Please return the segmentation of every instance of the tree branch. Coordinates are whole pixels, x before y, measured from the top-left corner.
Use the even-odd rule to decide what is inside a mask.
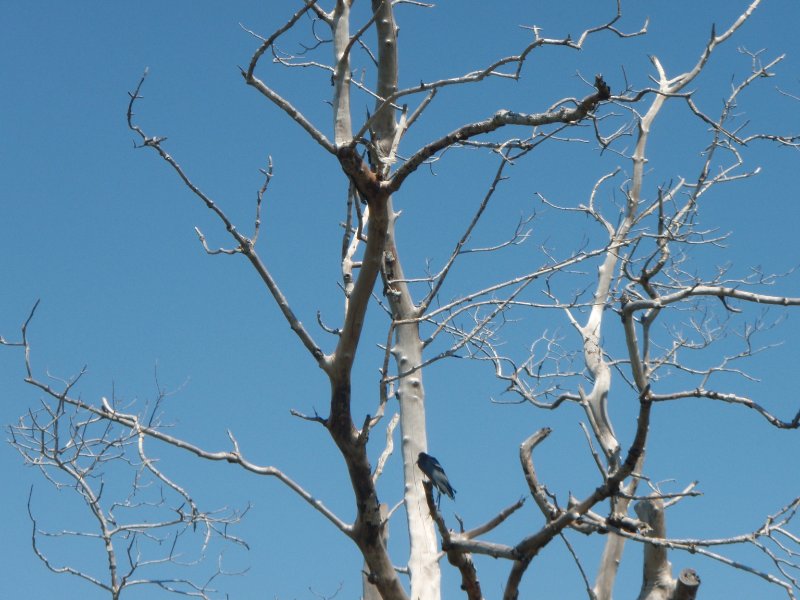
[[[580,101],[574,100],[575,108],[560,107],[543,113],[531,114],[518,113],[506,110],[500,110],[486,120],[465,125],[428,144],[413,154],[392,176],[385,185],[389,193],[397,191],[408,176],[412,173],[425,161],[439,151],[477,136],[489,133],[501,127],[509,125],[520,125],[536,127],[557,123],[574,123],[580,121],[592,112],[600,102],[610,98],[610,89],[599,74],[596,81],[596,91]]]

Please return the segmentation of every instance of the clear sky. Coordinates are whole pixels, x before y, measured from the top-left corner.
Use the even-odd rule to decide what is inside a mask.
[[[152,152],[135,148],[125,120],[128,97],[146,66],[151,70],[136,117],[148,134],[169,137],[165,147],[244,230],[250,231],[261,169],[272,155],[275,175],[266,197],[259,248],[298,315],[330,352],[335,342],[315,326],[317,310],[334,327],[341,316],[338,261],[346,183],[338,166],[299,127],[244,84],[237,67],[246,65],[258,43],[239,24],[266,36],[285,22],[300,3],[287,0],[224,2],[0,1],[0,286],[0,335],[16,340],[20,325],[37,299],[42,301],[29,332],[36,375],[68,378],[88,366],[77,392],[91,403],[113,394],[123,402],[147,402],[155,397],[157,382],[172,393],[164,410],[173,432],[212,450],[228,450],[231,429],[252,461],[282,468],[347,520],[353,515],[342,461],[322,428],[289,416],[289,409],[326,414],[327,381],[290,331],[255,274],[241,257],[206,256],[193,229],[201,228],[213,247],[229,244],[220,226]],[[457,512],[471,528],[527,492],[516,459],[519,442],[542,426],[556,430],[542,451],[541,475],[560,498],[585,495],[599,482],[580,430],[578,408],[545,414],[525,405],[498,405],[491,398],[511,400],[486,364],[452,359],[426,371],[430,449],[445,465],[459,496],[443,506],[453,528]],[[744,408],[689,401],[656,407],[647,474],[674,491],[699,478],[704,497],[686,500],[669,513],[669,532],[680,537],[724,537],[753,531],[763,517],[800,494],[796,464],[798,433],[778,431]],[[497,109],[540,112],[560,98],[590,93],[578,77],[602,73],[613,89],[647,86],[653,54],[675,75],[694,64],[714,24],[726,28],[747,4],[743,1],[667,2],[624,2],[621,29],[635,32],[649,16],[649,35],[624,41],[606,33],[590,39],[581,52],[549,47],[532,57],[519,83],[500,81],[443,92],[405,141],[405,153],[463,123],[485,118]],[[193,492],[205,508],[253,506],[235,533],[249,541],[249,552],[226,546],[224,567],[249,573],[218,581],[231,598],[309,599],[324,596],[358,598],[361,566],[352,544],[276,481],[245,474],[230,465],[204,463],[152,444],[161,466]],[[461,74],[523,49],[531,34],[517,25],[539,25],[547,38],[575,34],[614,15],[615,2],[571,2],[443,0],[431,11],[399,6],[401,86]],[[744,153],[748,167],[763,167],[759,177],[719,189],[701,212],[702,227],[731,235],[724,246],[697,258],[689,270],[727,264],[740,277],[752,267],[783,274],[798,265],[798,152],[757,145]],[[774,78],[745,95],[740,105],[755,129],[799,133],[798,103],[775,89],[800,96],[799,3],[792,0],[768,0],[693,87],[702,106],[715,115],[733,80],[749,73],[749,59],[736,49],[763,50],[766,60],[787,53]],[[33,484],[33,511],[51,528],[77,528],[87,521],[66,489],[57,493],[6,444],[0,448],[5,523],[0,541],[0,599],[104,598],[92,585],[48,572],[32,554],[26,504]],[[398,197],[401,253],[409,276],[424,276],[426,258],[438,269],[491,181],[497,158],[465,149],[416,174]],[[598,177],[622,161],[587,147],[554,142],[513,168],[474,243],[487,246],[502,240],[522,214],[548,212],[534,193],[571,206],[585,200]],[[782,321],[758,343],[786,342],[746,365],[758,382],[730,378],[725,389],[750,395],[786,420],[797,412],[799,314],[772,310],[764,319]],[[658,121],[650,153],[649,192],[682,176],[697,176],[707,130],[677,101]],[[530,249],[515,251],[513,262],[464,261],[442,299],[453,298],[493,273],[515,272],[542,242],[563,253],[599,233],[583,219],[564,230],[534,227]],[[781,589],[696,556],[672,553],[675,572],[691,566],[701,574],[705,598],[782,598]],[[288,72],[272,65],[261,74],[330,135],[329,79],[314,70]],[[554,543],[535,561],[522,588],[543,598],[585,598],[581,579],[563,544]],[[379,306],[372,307],[356,373],[355,418],[374,410],[385,325]],[[16,348],[0,348],[0,421],[5,427],[38,403],[39,393],[24,384],[23,356]],[[522,352],[542,330],[561,332],[566,347],[578,349],[578,339],[562,314],[529,315],[525,331],[509,335],[509,344]],[[100,548],[52,541],[47,547],[55,561],[101,566]],[[512,544],[542,523],[531,502],[514,521],[493,533],[492,540]],[[628,546],[616,597],[629,599],[638,593],[641,549]],[[507,564],[477,560],[486,597],[499,596]],[[391,506],[403,497],[396,452],[379,490]],[[612,416],[625,446],[633,427],[624,393],[612,401]],[[602,542],[572,536],[591,578]],[[800,296],[799,277],[789,275],[767,291]],[[456,573],[443,564],[445,598],[459,597]],[[745,318],[731,322],[730,344],[706,360],[733,350]],[[355,112],[364,115],[373,103],[356,94]],[[398,520],[391,539],[401,547],[405,531]],[[381,451],[382,433],[375,430],[372,456]],[[131,593],[127,598],[157,597],[152,590]]]

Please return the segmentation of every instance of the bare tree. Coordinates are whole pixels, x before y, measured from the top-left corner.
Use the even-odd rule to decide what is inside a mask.
[[[48,390],[49,398],[64,397],[56,402],[41,401],[41,407],[21,418],[18,424],[9,428],[12,444],[20,453],[26,463],[36,467],[56,490],[71,489],[91,516],[92,528],[69,530],[59,520],[54,531],[42,528],[34,510],[33,489],[29,495],[28,510],[32,526],[31,540],[35,554],[51,572],[71,574],[106,591],[116,600],[129,588],[154,587],[179,595],[208,599],[215,595],[214,580],[225,573],[220,562],[204,581],[196,581],[197,575],[176,576],[175,571],[199,565],[215,537],[247,546],[228,531],[228,527],[238,523],[243,514],[229,510],[202,512],[190,494],[161,471],[145,450],[147,436],[142,433],[137,415],[127,415],[128,423],[123,426],[66,400],[84,372],[69,381],[62,381],[62,391]],[[87,541],[85,552],[95,557],[101,547],[105,559],[94,568],[58,563],[48,555],[46,538],[68,538]],[[156,431],[162,426],[159,413],[166,393],[162,389],[147,414],[146,427]],[[121,407],[103,397],[101,406],[104,411],[122,416]],[[132,475],[132,481],[120,487],[119,472]],[[30,317],[23,328],[23,339],[27,349],[27,327]],[[189,541],[198,531],[200,526],[198,544]],[[106,477],[111,469],[117,471],[117,476]]]
[[[776,429],[800,428],[800,411],[783,419],[763,404],[728,389],[732,375],[747,375],[740,363],[760,350],[755,338],[768,324],[752,314],[766,306],[798,306],[800,297],[766,292],[781,279],[758,271],[745,276],[690,265],[692,258],[725,238],[699,224],[699,208],[712,190],[758,174],[746,166],[743,149],[760,143],[800,148],[798,135],[749,131],[737,113],[742,94],[773,74],[781,59],[749,54],[752,71],[733,84],[716,115],[695,98],[695,85],[715,54],[752,17],[761,1],[755,0],[721,30],[698,44],[696,62],[682,73],[652,57],[652,86],[613,82],[607,73],[583,80],[572,98],[540,100],[522,112],[498,104],[494,113],[431,137],[414,149],[402,145],[407,132],[423,128],[425,112],[445,89],[519,80],[530,58],[549,51],[582,50],[598,35],[624,39],[646,35],[648,23],[624,30],[620,2],[607,19],[574,37],[548,38],[533,26],[526,47],[466,73],[400,88],[397,8],[422,11],[430,6],[408,0],[372,0],[369,12],[353,13],[353,1],[337,0],[328,11],[315,0],[307,0],[269,36],[248,30],[260,43],[241,74],[244,81],[297,125],[342,172],[341,313],[338,326],[318,325],[335,340],[329,348],[297,316],[257,245],[262,225],[261,208],[274,170],[269,159],[248,235],[167,150],[164,137],[150,134],[137,116],[147,71],[131,94],[126,118],[139,147],[155,152],[222,225],[231,238],[230,247],[212,248],[198,228],[198,238],[208,254],[242,255],[253,268],[296,337],[330,383],[327,415],[292,413],[323,428],[346,463],[355,517],[348,522],[277,466],[256,463],[231,432],[229,450],[211,450],[169,433],[147,411],[137,414],[108,401],[90,402],[72,393],[75,380],[55,386],[35,373],[25,326],[21,335],[29,382],[46,395],[41,408],[12,429],[13,442],[27,460],[46,471],[61,470],[94,515],[108,555],[108,580],[69,567],[59,568],[38,548],[35,518],[34,551],[51,569],[75,574],[119,596],[137,571],[153,561],[175,561],[172,552],[153,560],[129,552],[125,575],[120,570],[114,536],[134,541],[164,529],[179,533],[197,525],[230,538],[221,526],[239,520],[239,513],[215,515],[201,512],[181,483],[159,470],[144,449],[145,441],[158,440],[208,461],[225,461],[255,475],[275,477],[355,544],[364,560],[364,598],[432,600],[442,597],[441,558],[457,568],[467,598],[483,598],[477,555],[507,560],[503,599],[521,598],[523,578],[541,551],[555,541],[564,542],[574,558],[590,599],[611,599],[624,545],[633,540],[644,548],[641,600],[695,598],[701,579],[692,569],[673,576],[667,551],[683,550],[753,573],[795,597],[800,539],[791,527],[800,497],[783,499],[757,528],[720,539],[676,539],[667,537],[665,508],[698,493],[694,484],[669,492],[648,479],[645,459],[654,405],[696,398],[749,408]],[[448,523],[416,461],[429,447],[423,375],[432,364],[451,357],[471,358],[477,370],[485,364],[517,399],[549,414],[575,406],[581,408],[588,451],[598,471],[587,495],[559,499],[534,467],[533,452],[552,432],[545,426],[520,443],[520,474],[544,520],[538,528],[518,517],[524,501],[514,501],[483,524]],[[529,227],[548,223],[537,216],[522,219],[506,239],[482,248],[472,240],[500,186],[514,166],[561,142],[592,144],[603,151],[606,170],[580,200],[538,195],[553,218],[591,223],[591,230],[571,248],[541,246],[523,270],[507,277],[490,273],[466,286],[450,284],[456,267],[473,255],[498,261],[529,239]],[[429,168],[449,150],[480,149],[497,161],[496,171],[466,227],[453,235],[452,250],[437,269],[417,278],[406,274],[394,200],[423,168]],[[647,179],[650,137],[663,107],[675,104],[708,129],[697,173],[654,184]],[[137,508],[138,479],[130,499],[103,510],[88,474],[108,463],[153,476],[182,506],[159,499],[157,508],[172,506],[174,514],[148,526],[118,525],[111,517],[117,506]],[[278,67],[316,71],[331,80],[332,127],[315,123],[269,82],[266,56]],[[363,416],[353,409],[353,371],[360,344],[377,344],[384,350],[374,410]],[[393,432],[399,424],[403,485],[402,512],[379,501],[377,482],[394,450]],[[593,581],[566,533],[607,536]],[[634,406],[631,435],[618,436],[608,407],[611,399]],[[573,327],[572,338],[531,329],[524,316],[535,312]],[[405,516],[409,544],[407,557],[391,552],[387,526]],[[153,578],[146,580],[171,591],[206,597],[209,584]],[[741,544],[769,558],[765,568],[728,558],[722,547]],[[388,410],[397,410],[387,425],[384,447],[374,467],[368,457],[369,441]],[[311,41],[293,55],[278,47],[278,40],[310,24]],[[366,339],[365,319],[369,309],[387,317],[382,339]],[[500,525],[516,517],[518,537],[498,544],[486,537]],[[719,341],[742,321],[741,347],[732,354]],[[362,120],[355,117],[353,93],[368,97],[373,107]],[[355,76],[355,61],[365,61],[374,74],[370,84]],[[527,352],[518,356],[505,341],[525,338]]]

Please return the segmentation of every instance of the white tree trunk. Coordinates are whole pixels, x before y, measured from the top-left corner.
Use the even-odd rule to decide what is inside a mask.
[[[416,464],[419,452],[427,450],[427,439],[422,364],[423,358],[418,321],[396,325],[394,345],[391,350],[399,374],[409,373],[399,379],[396,394],[399,403],[404,475],[404,501],[408,519],[410,553],[408,565],[411,577],[411,598],[421,600],[438,600],[440,596],[440,573],[437,542],[434,524],[429,512],[422,483],[423,477]],[[404,276],[395,244],[394,225],[397,215],[392,209],[390,200],[390,220],[387,243],[384,259],[384,271],[386,275],[386,294],[389,299],[395,321],[413,320],[417,315],[417,310],[412,301],[408,286],[401,281],[393,284],[392,280],[403,280]]]

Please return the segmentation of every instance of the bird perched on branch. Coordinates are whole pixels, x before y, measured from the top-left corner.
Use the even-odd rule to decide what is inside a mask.
[[[446,474],[437,459],[423,452],[419,452],[417,464],[422,472],[427,476],[440,493],[448,496],[453,500],[456,492],[450,484]]]

